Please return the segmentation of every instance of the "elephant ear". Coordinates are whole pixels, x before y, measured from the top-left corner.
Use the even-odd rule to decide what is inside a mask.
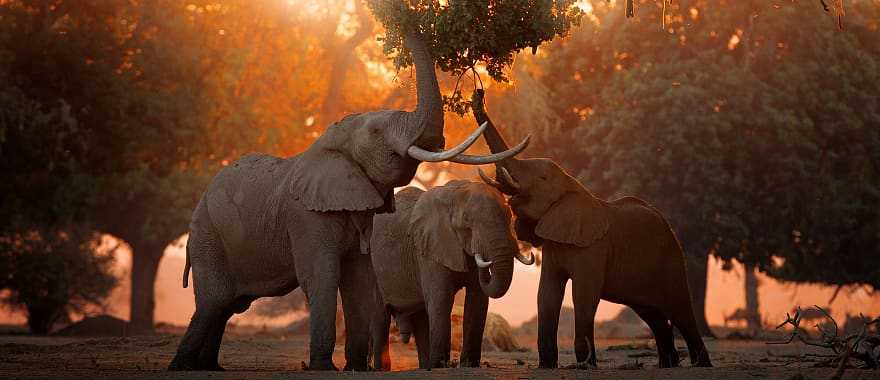
[[[364,211],[387,207],[384,200],[367,176],[356,163],[338,151],[324,149],[310,150],[299,157],[291,180],[291,191],[295,199],[299,200],[308,210],[317,211]]]
[[[608,207],[600,200],[590,194],[570,193],[560,198],[540,219],[534,233],[544,239],[586,248],[598,241],[607,234],[610,224]]]
[[[417,251],[424,255],[428,255],[434,260],[453,271],[462,272],[467,272],[467,264],[463,248],[460,243],[457,235],[453,228],[452,217],[452,199],[450,190],[440,186],[422,194],[419,199],[413,207],[410,218],[409,232]]]

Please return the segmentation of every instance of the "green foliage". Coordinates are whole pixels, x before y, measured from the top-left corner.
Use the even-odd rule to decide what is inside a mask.
[[[550,46],[547,56],[531,60],[554,102],[548,107],[563,124],[534,143],[571,170],[590,188],[610,197],[627,194],[640,196],[657,205],[669,218],[690,255],[713,253],[722,258],[752,264],[774,276],[787,280],[841,284],[868,284],[880,288],[880,233],[880,157],[878,150],[880,115],[880,38],[875,20],[857,15],[878,14],[877,4],[865,0],[854,4],[842,32],[816,4],[799,3],[774,6],[760,2],[731,3],[708,0],[670,6],[666,33],[656,31],[657,10],[643,6],[631,21],[603,1],[593,2],[596,18],[566,40]],[[545,127],[537,126],[539,138]],[[538,85],[526,90],[542,91]],[[506,117],[517,118],[516,110]]]
[[[411,58],[404,47],[403,36],[410,31],[419,31],[428,41],[437,64],[441,70],[460,76],[464,75],[479,64],[483,65],[492,79],[503,83],[509,80],[504,70],[512,65],[515,55],[523,49],[531,47],[533,52],[543,43],[556,37],[566,35],[573,25],[578,25],[583,13],[575,4],[576,0],[509,0],[505,1],[493,0],[462,1],[412,0],[399,1],[369,0],[368,4],[376,17],[386,27],[386,34],[383,39],[385,53],[392,56],[398,68],[404,68],[412,64]],[[448,109],[463,115],[470,107],[462,96],[460,90],[456,87],[455,94],[444,99]]]
[[[26,312],[31,333],[48,334],[53,324],[73,313],[86,313],[89,307],[100,306],[118,282],[112,274],[113,256],[108,254],[95,254],[97,237],[79,229],[74,235],[67,232],[53,232],[39,233],[34,231],[0,237],[0,268],[4,274],[0,281],[0,290],[8,291],[2,301],[13,309],[20,309]]]

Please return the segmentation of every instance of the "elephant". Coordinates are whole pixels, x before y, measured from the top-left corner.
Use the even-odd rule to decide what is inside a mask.
[[[424,192],[411,186],[396,194],[397,211],[392,214],[375,215],[371,257],[378,287],[373,346],[374,368],[389,370],[387,346],[390,314],[394,314],[403,334],[412,333],[416,339],[420,368],[446,367],[450,359],[451,315],[455,293],[462,288],[466,288],[463,324],[463,345],[459,364],[464,367],[479,367],[482,339],[489,298],[499,298],[507,292],[512,278],[514,257],[525,264],[532,264],[535,257],[522,255],[512,228],[511,213],[502,194],[491,186],[478,182],[456,180]]]
[[[685,260],[681,246],[665,217],[654,207],[639,198],[629,196],[608,202],[598,198],[551,160],[542,158],[509,158],[496,163],[496,177],[492,178],[479,170],[483,180],[510,196],[509,203],[515,215],[514,228],[518,238],[541,248],[543,253],[538,295],[538,333],[539,367],[554,368],[558,365],[557,331],[560,309],[567,282],[571,279],[576,322],[575,351],[579,368],[595,367],[594,316],[600,299],[629,306],[647,323],[655,337],[660,367],[673,367],[679,364],[678,353],[674,345],[673,326],[679,329],[687,344],[692,365],[711,366],[710,358],[697,329],[685,271]],[[484,135],[492,152],[504,151],[507,145],[485,112],[481,91],[477,91],[472,99],[474,114],[477,122],[489,125]]]
[[[345,355],[347,369],[368,370],[371,293],[375,286],[369,255],[369,242],[373,214],[394,211],[393,188],[408,184],[422,161],[451,161],[469,164],[491,162],[519,152],[515,149],[501,155],[473,156],[462,154],[479,136],[485,126],[479,128],[455,148],[444,151],[442,101],[430,51],[419,32],[410,32],[404,39],[415,65],[418,103],[414,111],[386,110],[349,115],[332,125],[304,152],[285,159],[262,154],[249,154],[223,168],[213,179],[193,212],[186,250],[183,285],[187,286],[188,271],[192,268],[196,310],[169,366],[170,370],[223,370],[217,360],[226,323],[232,314],[244,312],[258,297],[283,295],[301,286],[309,302],[311,315],[309,370],[337,370],[332,360],[336,336],[335,321],[337,291],[341,292],[346,332]]]

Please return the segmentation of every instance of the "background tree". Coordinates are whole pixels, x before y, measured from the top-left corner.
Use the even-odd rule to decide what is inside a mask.
[[[750,2],[701,1],[667,7],[665,31],[656,31],[662,8],[641,6],[633,19],[626,20],[615,6],[596,0],[589,20],[569,38],[553,44],[536,57],[526,59],[525,73],[537,81],[518,92],[549,95],[554,118],[530,126],[538,131],[531,153],[540,145],[542,153],[555,158],[589,187],[608,197],[634,193],[654,203],[668,215],[688,254],[692,291],[705,334],[709,332],[704,315],[707,254],[744,263],[747,277],[754,280],[754,268],[784,279],[830,283],[865,283],[876,277],[876,266],[863,264],[876,261],[876,215],[876,163],[875,132],[867,126],[877,124],[877,50],[877,27],[870,17],[847,19],[842,33],[822,9],[806,3],[779,5]],[[501,119],[517,127],[522,124],[521,111],[502,105]],[[877,14],[876,2],[863,1],[854,4],[858,14]],[[749,280],[748,305],[757,308],[756,282]],[[754,309],[752,325],[761,323]]]
[[[116,279],[111,272],[114,257],[105,253],[96,255],[97,239],[87,231],[78,234],[67,231],[42,233],[32,231],[26,234],[6,235],[0,237],[0,268],[5,274],[0,280],[0,289],[7,290],[7,295],[2,301],[10,308],[24,310],[30,331],[35,334],[47,334],[56,322],[69,319],[71,313],[84,314],[91,307],[101,307],[105,299],[116,284]]]

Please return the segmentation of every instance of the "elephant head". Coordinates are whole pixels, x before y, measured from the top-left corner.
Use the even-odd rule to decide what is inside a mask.
[[[512,157],[496,162],[496,178],[491,178],[480,170],[479,174],[484,181],[510,196],[509,203],[517,218],[515,228],[518,238],[539,246],[546,240],[586,247],[605,236],[610,225],[607,204],[598,198],[550,159],[543,158],[521,159]],[[501,152],[507,150],[507,144],[485,112],[482,100],[482,91],[478,89],[473,98],[473,111],[477,122],[488,125],[484,135],[492,152]]]
[[[485,126],[478,127],[461,145],[447,151],[441,151],[444,145],[442,101],[434,69],[434,62],[427,46],[419,34],[411,33],[405,39],[407,48],[411,52],[417,75],[417,108],[412,112],[388,110],[349,115],[333,125],[307,150],[298,159],[290,181],[294,198],[300,201],[307,209],[315,211],[364,211],[387,212],[393,211],[393,188],[410,183],[420,162],[451,161],[469,164],[491,163],[515,155],[524,149],[528,143],[528,138],[514,149],[497,155],[471,156],[462,154],[481,134]]]
[[[526,258],[520,254],[517,242],[511,227],[511,214],[502,194],[493,188],[482,183],[465,181],[451,181],[444,186],[435,188],[421,195],[413,207],[410,219],[410,234],[418,251],[453,271],[463,272],[468,271],[469,265],[468,261],[473,260],[478,269],[481,288],[488,297],[497,298],[505,294],[511,284],[514,257],[526,264],[534,263],[534,257]]]

